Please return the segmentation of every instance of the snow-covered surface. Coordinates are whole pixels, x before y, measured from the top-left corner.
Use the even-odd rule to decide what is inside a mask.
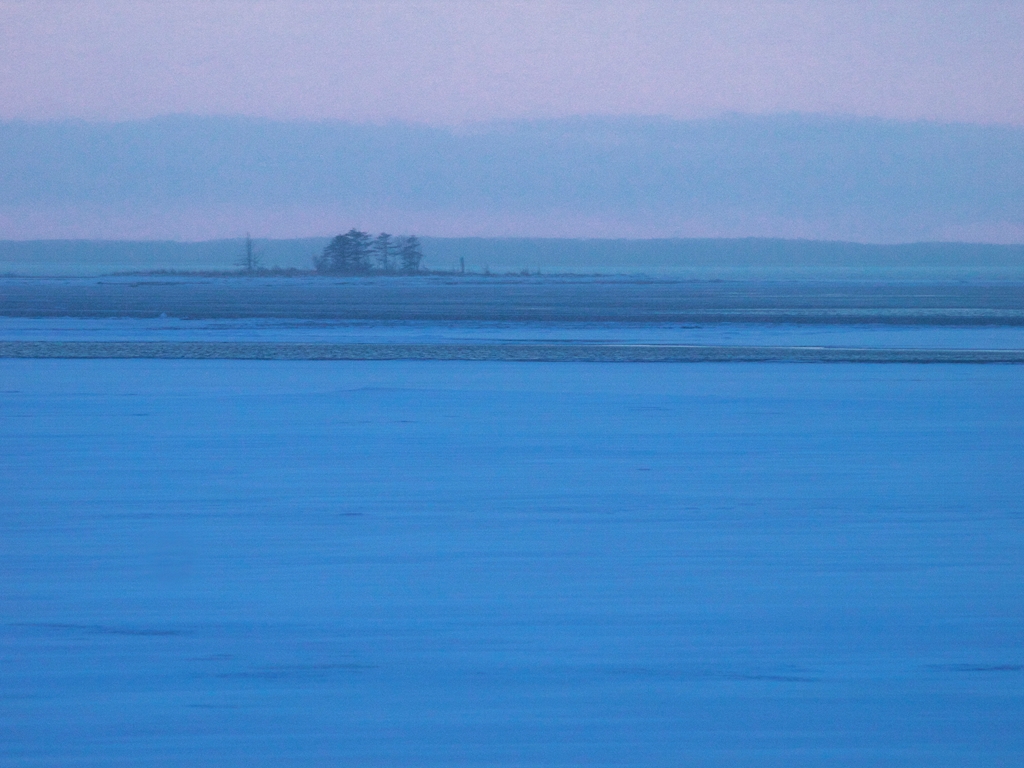
[[[248,341],[327,343],[449,343],[558,342],[770,346],[820,346],[888,348],[1024,349],[1024,326],[1005,325],[979,326],[855,324],[716,323],[710,324],[562,323],[449,323],[411,322],[393,323],[316,321],[245,318],[226,320],[190,320],[171,318],[42,318],[0,317],[0,341]]]
[[[0,764],[7,766],[929,766],[1024,765],[1024,368],[1017,366],[594,364],[0,360]],[[178,324],[105,324],[77,333],[183,333]],[[247,325],[210,326],[207,333],[252,333]],[[374,333],[445,333],[403,326]]]

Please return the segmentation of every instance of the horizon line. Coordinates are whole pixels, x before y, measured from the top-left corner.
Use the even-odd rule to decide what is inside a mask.
[[[414,233],[400,233],[394,236],[407,236],[411,234],[421,239],[438,240],[538,241],[577,242],[623,242],[638,243],[661,242],[739,242],[751,241],[785,243],[804,243],[861,246],[875,248],[884,248],[914,246],[979,246],[1003,248],[1024,248],[1024,242],[1013,243],[961,240],[912,240],[892,242],[880,242],[834,239],[756,236],[690,237],[681,236],[661,237],[576,237],[520,235],[475,235],[451,236]],[[250,235],[241,234],[231,237],[221,237],[192,240],[168,238],[0,238],[0,243],[82,243],[105,244],[168,244],[191,245],[243,241]],[[331,239],[342,232],[330,234],[298,235],[290,237],[252,237],[253,242],[290,242],[306,240]]]
[[[738,120],[767,120],[784,118],[843,123],[854,122],[899,125],[920,125],[1015,129],[1024,129],[1024,122],[950,120],[924,117],[902,118],[843,112],[821,112],[790,110],[766,112],[725,111],[685,117],[659,113],[634,113],[590,112],[543,116],[521,116],[452,121],[422,121],[397,118],[377,119],[348,119],[340,117],[284,116],[238,112],[166,112],[135,116],[107,117],[92,117],[77,115],[41,117],[0,116],[0,125],[19,125],[76,124],[94,126],[111,126],[175,120],[218,120],[289,125],[337,125],[382,128],[399,126],[438,130],[462,130],[481,127],[514,124],[542,124],[569,123],[573,121],[643,121],[684,124]]]

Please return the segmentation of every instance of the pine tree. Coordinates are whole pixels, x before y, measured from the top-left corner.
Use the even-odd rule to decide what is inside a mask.
[[[314,258],[314,266],[318,272],[336,274],[363,274],[372,272],[375,268],[385,272],[392,272],[399,268],[403,273],[415,273],[419,271],[423,257],[419,239],[414,236],[396,238],[384,232],[374,237],[363,231],[351,229],[347,233],[334,237],[324,249],[321,255]]]
[[[320,258],[314,260],[317,271],[329,273],[352,274],[369,271],[370,267],[369,259],[370,255],[370,234],[352,228],[348,233],[334,237],[324,250]]]
[[[357,272],[368,272],[372,267],[371,263],[372,249],[372,240],[370,234],[356,229],[351,229],[346,236],[350,239],[351,245],[353,267],[352,271]]]
[[[420,240],[415,236],[408,236],[402,240],[399,250],[402,271],[406,273],[415,273],[419,271],[420,265],[423,257],[420,248]]]
[[[328,273],[348,272],[350,268],[350,254],[349,243],[345,235],[338,235],[331,240],[315,264],[317,271]]]
[[[393,271],[395,266],[393,257],[395,254],[395,248],[390,234],[382,232],[374,240],[373,245],[374,257],[380,270],[385,272],[389,272]]]

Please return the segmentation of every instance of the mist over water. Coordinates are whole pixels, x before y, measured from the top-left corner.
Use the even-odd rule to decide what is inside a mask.
[[[62,121],[0,123],[0,236],[13,239],[205,240],[240,236],[247,231],[261,237],[328,236],[351,227],[442,236],[621,238],[708,237],[771,237],[894,243],[914,240],[1024,243],[1024,128],[1009,126],[901,121],[810,115],[729,115],[698,120],[637,117],[590,117],[481,123],[454,129],[395,122],[375,125],[334,121],[277,121],[253,118],[176,116],[114,123]]]

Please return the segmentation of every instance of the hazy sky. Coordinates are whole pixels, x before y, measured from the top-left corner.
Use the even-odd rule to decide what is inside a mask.
[[[1024,2],[951,2],[940,0],[888,2],[799,1],[795,2],[485,2],[481,0],[338,2],[295,0],[0,0],[0,119],[80,118],[118,120],[174,113],[255,115],[289,119],[398,120],[443,124],[490,119],[635,114],[692,118],[733,111],[750,113],[805,112],[1024,125]]]
[[[1024,2],[796,0],[792,2],[621,0],[614,2],[219,0],[0,0],[0,238],[163,237],[188,240],[239,235],[324,235],[358,226],[437,235],[682,236],[778,236],[890,241],[951,238],[1024,243]]]

